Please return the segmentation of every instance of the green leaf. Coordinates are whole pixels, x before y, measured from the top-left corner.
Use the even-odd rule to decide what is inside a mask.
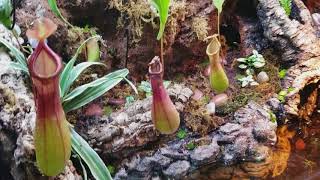
[[[165,27],[169,14],[170,0],[151,0],[151,4],[157,11],[159,15],[160,21],[160,27],[159,32],[157,38],[159,41],[162,37],[165,29]]]
[[[60,76],[60,96],[62,97],[66,96],[65,95],[69,90],[71,86],[77,78],[72,77],[71,75],[73,71],[73,69],[75,62],[77,59],[83,48],[85,47],[86,43],[92,39],[98,38],[102,38],[99,36],[92,36],[83,42],[78,48],[76,52],[70,61],[68,62]]]
[[[70,73],[69,82],[71,86],[73,82],[79,77],[82,72],[91,66],[95,65],[106,66],[105,64],[98,62],[85,62],[81,63],[75,66]],[[69,90],[69,86],[68,89],[66,90]]]
[[[71,136],[72,148],[84,161],[89,168],[91,172],[91,173],[96,180],[112,180],[112,178],[107,167],[106,167],[104,163],[99,156],[89,145],[73,128],[70,128]]]
[[[0,0],[0,23],[2,23],[5,27],[10,28],[12,26],[12,22],[11,13],[13,9],[12,7],[11,0]]]
[[[75,155],[72,155],[73,157],[78,159],[80,163],[82,170],[83,174],[83,178],[84,180],[88,180],[87,176],[87,172],[85,167],[82,162],[81,158],[76,152],[72,151],[72,153]]]
[[[217,9],[219,14],[222,12],[223,6],[225,0],[213,0],[213,3],[214,5]]]
[[[12,65],[15,67],[20,67],[18,68],[22,70],[27,73],[28,73],[28,70],[27,61],[23,53],[18,49],[6,40],[0,37],[0,43],[7,47],[11,52],[17,61],[17,63]]]
[[[287,69],[283,69],[279,71],[278,75],[280,79],[286,78],[285,77],[287,73]]]
[[[63,21],[69,26],[73,27],[62,15],[57,5],[57,4],[56,0],[48,0],[49,7],[50,7],[53,13]]]
[[[172,81],[164,81],[163,83],[166,90],[169,86],[170,86],[171,82]]]
[[[277,122],[277,118],[275,114],[274,113],[270,111],[269,114],[271,122],[276,123]]]
[[[109,74],[90,83],[80,86],[75,89],[69,94],[64,97],[63,102],[63,106],[66,112],[77,109],[89,103],[95,99],[106,93],[109,90],[115,86],[125,78],[129,72],[127,69],[122,69]]]
[[[248,66],[244,64],[240,64],[238,67],[241,69],[246,69],[247,67]]]
[[[279,0],[280,4],[283,8],[285,11],[287,16],[290,16],[292,7],[292,0]]]
[[[253,66],[256,68],[260,68],[264,66],[265,64],[265,62],[257,61],[253,63]]]
[[[139,90],[146,93],[151,93],[152,92],[151,85],[148,81],[142,81],[140,85],[138,87]]]
[[[187,134],[186,130],[182,129],[180,129],[177,134],[176,136],[180,139],[184,139],[187,135]]]
[[[16,62],[12,62],[11,64],[10,62],[10,67],[14,69],[19,70],[27,74],[29,73],[28,69],[27,69],[22,65],[21,64]]]
[[[191,150],[195,149],[196,145],[195,146],[194,142],[188,142],[190,143],[186,144],[186,148],[189,150]]]
[[[136,87],[129,79],[125,78],[123,79],[129,84],[136,94],[138,94],[138,91]]]
[[[238,58],[237,61],[239,62],[243,62],[244,63],[248,60],[245,58]]]

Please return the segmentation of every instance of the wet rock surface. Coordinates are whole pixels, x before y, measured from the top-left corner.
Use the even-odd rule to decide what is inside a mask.
[[[275,145],[276,139],[276,123],[271,123],[268,109],[250,101],[248,105],[238,110],[231,121],[204,137],[189,136],[184,139],[170,141],[157,150],[146,153],[139,153],[125,160],[121,166],[122,167],[116,175],[114,179],[140,178],[143,177],[147,179],[163,176],[178,179],[183,179],[191,172],[193,172],[200,167],[208,164],[213,165],[226,164],[230,165],[245,161],[250,161],[254,162],[263,161],[268,157],[271,144]],[[152,163],[151,159],[158,159],[162,156],[162,160],[157,161],[166,163]],[[190,142],[195,144],[194,150],[189,148]]]

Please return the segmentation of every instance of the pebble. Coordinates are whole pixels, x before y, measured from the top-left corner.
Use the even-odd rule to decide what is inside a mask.
[[[213,97],[211,101],[214,102],[216,107],[219,107],[224,105],[227,104],[228,100],[228,95],[224,93],[222,94],[220,94]]]
[[[216,106],[214,102],[210,102],[210,103],[206,105],[206,109],[207,111],[210,115],[214,115],[215,113],[215,108]]]
[[[268,82],[270,80],[268,74],[265,72],[264,71],[260,72],[257,76],[257,82],[261,84],[262,83]]]
[[[192,99],[198,101],[202,99],[203,95],[203,94],[199,89],[195,89],[193,94]]]

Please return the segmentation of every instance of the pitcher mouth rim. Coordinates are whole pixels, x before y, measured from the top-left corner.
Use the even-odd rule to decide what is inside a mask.
[[[30,56],[29,61],[29,70],[33,77],[40,79],[48,79],[56,77],[61,71],[62,69],[62,65],[61,58],[55,53],[50,48],[44,41],[40,41],[36,49],[35,48],[35,53]],[[54,72],[49,75],[43,75],[35,71],[35,62],[42,51],[45,51],[53,60],[56,66],[56,68]]]

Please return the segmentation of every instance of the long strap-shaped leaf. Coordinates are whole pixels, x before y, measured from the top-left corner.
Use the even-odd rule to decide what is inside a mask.
[[[163,35],[165,28],[166,23],[168,18],[170,2],[170,0],[151,0],[151,3],[154,8],[158,11],[160,20],[160,27],[159,32],[157,38],[159,41]]]
[[[68,26],[73,27],[72,24],[69,23],[62,15],[57,5],[57,4],[56,0],[48,0],[48,3],[51,9],[57,17],[58,17],[68,25]]]
[[[112,178],[107,168],[104,163],[98,155],[89,145],[73,128],[70,128],[71,134],[72,148],[85,162],[89,168],[92,174],[96,180],[112,180]]]
[[[111,73],[90,83],[81,86],[75,89],[63,99],[63,106],[66,112],[77,109],[89,103],[95,99],[99,97],[115,86],[127,76],[129,72],[128,69],[123,69]]]
[[[63,97],[64,97],[67,92],[69,91],[70,87],[72,84],[78,77],[84,69],[78,69],[77,74],[76,72],[75,76],[71,76],[71,74],[75,73],[76,70],[74,70],[74,65],[79,55],[86,44],[86,43],[92,39],[98,39],[102,37],[100,36],[92,36],[83,42],[78,48],[76,52],[72,58],[66,65],[60,77],[60,96]],[[91,65],[93,65],[92,63]]]
[[[6,40],[0,37],[0,43],[7,47],[12,53],[15,57],[17,61],[17,64],[12,64],[13,67],[18,67],[18,69],[20,69],[27,73],[28,73],[27,61],[25,57],[22,52]]]

